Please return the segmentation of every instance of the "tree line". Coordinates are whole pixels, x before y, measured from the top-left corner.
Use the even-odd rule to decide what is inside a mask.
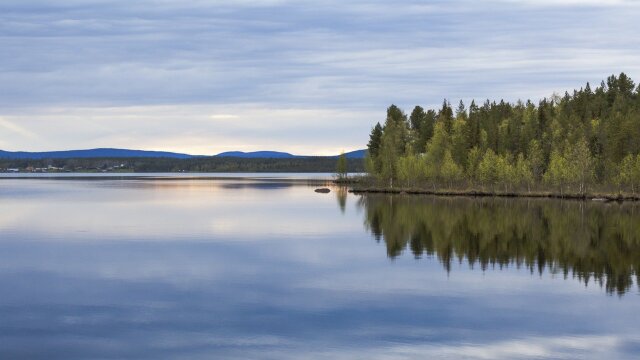
[[[371,131],[365,163],[366,170],[380,185],[391,187],[479,188],[495,191],[519,191],[548,190],[583,194],[596,188],[636,193],[640,182],[640,90],[628,76],[623,73],[609,77],[593,90],[590,84],[563,96],[554,95],[539,101],[537,105],[530,101],[504,102],[487,101],[479,105],[473,100],[467,108],[461,100],[455,110],[447,99],[438,110],[415,106],[409,116],[395,105],[389,106],[384,124],[377,123]]]
[[[88,172],[111,171],[115,169],[121,172],[137,172],[141,173],[150,172],[322,172],[331,173],[336,170],[336,157],[267,158],[203,157],[201,158],[180,159],[170,158],[82,158],[60,159],[0,159],[0,169],[16,168],[23,171],[34,168],[46,168],[50,166],[69,172]],[[344,158],[344,168],[352,172],[362,172],[364,168],[362,159]]]

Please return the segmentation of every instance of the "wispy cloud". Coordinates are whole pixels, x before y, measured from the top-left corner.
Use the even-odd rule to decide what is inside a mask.
[[[277,143],[280,150],[315,147],[317,154],[329,147],[356,148],[364,146],[368,126],[363,126],[365,116],[369,125],[380,120],[385,107],[394,102],[406,108],[419,104],[427,106],[439,104],[444,97],[455,99],[486,98],[537,98],[600,80],[621,70],[636,78],[640,76],[639,7],[633,1],[513,0],[424,2],[405,0],[391,4],[364,0],[350,2],[248,1],[233,2],[144,0],[136,2],[11,0],[0,3],[0,49],[4,55],[0,60],[0,114],[15,123],[14,115],[25,119],[54,107],[64,109],[76,119],[67,133],[87,127],[79,124],[105,111],[99,109],[142,107],[146,108],[211,106],[219,108],[220,113],[209,113],[209,120],[226,120],[219,116],[239,116],[228,123],[245,121],[241,116],[223,108],[230,104],[241,108],[263,103],[262,118],[272,131],[261,133],[250,141],[261,149],[272,146],[271,139],[287,133],[293,136]],[[115,131],[121,139],[138,139],[137,127],[154,127],[153,119],[126,123],[115,120],[101,133],[84,133],[77,137],[110,139]],[[297,119],[294,131],[290,121],[279,118],[281,109],[319,109],[356,114],[352,119],[333,119],[320,115]],[[343,146],[310,145],[320,135],[313,130],[320,118],[324,127],[351,130],[342,136]],[[72,141],[73,135],[49,136],[37,146],[51,149],[85,144]],[[32,150],[36,145],[0,135],[0,140],[12,148]],[[188,118],[163,127],[165,138],[179,132]],[[186,151],[192,139],[170,145]],[[35,131],[28,122],[19,123],[24,129]],[[155,119],[171,118],[159,112]],[[237,138],[237,145],[246,144],[246,139]],[[224,149],[216,143],[210,152]],[[166,142],[158,142],[167,151]]]
[[[7,120],[0,116],[0,128],[10,132],[12,136],[18,135],[23,138],[32,139],[37,138],[37,135],[33,132],[25,128]]]
[[[577,358],[586,359],[598,359],[616,354],[619,359],[630,359],[632,355],[624,352],[624,346],[631,344],[637,344],[638,339],[625,336],[567,336],[563,337],[533,337],[480,344],[467,344],[410,345],[393,345],[386,347],[378,347],[358,350],[353,352],[337,350],[317,351],[319,352],[303,355],[308,359],[348,359],[355,358],[380,359],[423,359],[428,358],[449,359],[489,360],[512,359],[573,359]],[[295,358],[296,355],[280,354],[279,358]]]
[[[600,7],[623,6],[639,6],[640,4],[635,0],[497,0],[508,3],[523,4],[533,6],[551,6],[555,7],[572,6],[595,6]]]

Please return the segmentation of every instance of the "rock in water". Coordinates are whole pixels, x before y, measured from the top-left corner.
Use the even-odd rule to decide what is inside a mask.
[[[330,189],[328,188],[319,188],[314,190],[316,191],[314,192],[319,193],[329,193],[330,191]]]

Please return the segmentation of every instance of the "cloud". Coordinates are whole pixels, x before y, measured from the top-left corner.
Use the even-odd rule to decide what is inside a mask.
[[[382,121],[380,114],[384,114],[384,106],[372,111],[323,108],[274,107],[268,104],[254,104],[244,103],[221,105],[167,105],[69,108],[65,106],[18,111],[4,117],[6,123],[19,124],[26,129],[34,129],[34,136],[40,136],[39,142],[28,144],[33,151],[43,151],[55,149],[108,147],[137,148],[147,150],[164,150],[204,155],[211,155],[226,151],[237,150],[254,151],[276,149],[302,155],[335,155],[344,150],[355,150],[361,148],[367,139],[372,120]],[[5,150],[22,150],[26,143],[18,138],[8,136],[3,140],[12,145]]]
[[[330,350],[307,353],[303,356],[308,359],[347,359],[356,358],[379,359],[422,359],[426,358],[449,359],[489,360],[510,359],[573,359],[577,358],[586,359],[598,359],[616,354],[620,359],[630,359],[632,354],[625,354],[621,349],[624,345],[637,343],[639,339],[626,336],[605,336],[598,336],[530,337],[526,338],[491,342],[484,344],[462,344],[412,345],[393,345],[386,347],[373,347],[354,351],[336,350]],[[283,353],[276,356],[283,359],[294,358],[299,354],[292,355]],[[277,354],[270,353],[267,357]]]
[[[0,50],[7,55],[0,59],[0,114],[6,118],[35,116],[53,107],[62,109],[76,117],[75,124],[65,123],[68,135],[38,144],[3,140],[12,149],[35,150],[36,145],[50,149],[63,146],[81,147],[71,132],[88,126],[80,123],[111,109],[145,108],[160,111],[165,107],[190,109],[204,106],[249,108],[258,102],[265,109],[318,109],[355,114],[352,119],[332,119],[322,115],[298,119],[301,130],[291,133],[289,120],[277,118],[279,111],[265,112],[263,124],[274,130],[260,138],[236,138],[236,149],[251,143],[257,150],[272,146],[271,136],[289,134],[277,149],[310,148],[320,119],[325,128],[348,129],[349,133],[341,135],[343,144],[326,146],[315,144],[310,153],[322,153],[335,148],[363,148],[369,127],[382,118],[385,107],[394,102],[409,111],[413,105],[434,106],[444,99],[535,99],[579,87],[588,81],[598,83],[608,75],[624,71],[636,78],[640,76],[639,8],[629,1],[562,1],[500,0],[480,2],[466,0],[425,2],[405,0],[391,4],[362,0],[350,2],[247,1],[233,2],[143,0],[138,2],[76,1],[39,1],[25,2],[12,0],[0,3]],[[115,132],[130,147],[138,143],[139,128],[149,124],[114,120],[112,126],[103,126],[101,136],[88,132],[78,138],[110,140]],[[221,126],[245,121],[241,114],[224,109],[206,114],[210,120],[232,120]],[[183,141],[159,142],[159,150],[188,151],[193,139],[186,136]],[[165,138],[182,132],[183,122],[193,123],[182,117],[157,134]],[[228,149],[215,143],[207,153]],[[40,131],[25,123],[16,123],[32,132]],[[207,132],[207,128],[192,128],[195,134]],[[150,117],[169,119],[161,111]],[[232,114],[238,118],[220,118]]]
[[[0,116],[0,127],[10,132],[14,135],[16,134],[23,138],[27,138],[32,139],[37,138],[37,135],[31,131],[25,128],[7,120]]]
[[[624,6],[639,6],[638,2],[634,0],[498,0],[500,1],[509,3],[522,4],[533,6],[551,6],[555,7],[570,6],[595,6],[599,7]]]
[[[209,117],[214,120],[222,120],[237,119],[238,117],[237,115],[229,114],[213,114],[215,115],[210,115]]]

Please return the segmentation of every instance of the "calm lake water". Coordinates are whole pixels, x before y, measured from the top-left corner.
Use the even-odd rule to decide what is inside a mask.
[[[304,181],[305,175],[257,175],[244,179],[135,178],[55,179],[0,179],[0,359],[162,359],[166,358],[201,359],[421,359],[425,358],[476,359],[636,359],[640,357],[640,295],[638,284],[640,269],[640,204],[628,204],[542,200],[439,198],[424,196],[357,196],[335,187],[330,194],[314,193],[317,184]]]

